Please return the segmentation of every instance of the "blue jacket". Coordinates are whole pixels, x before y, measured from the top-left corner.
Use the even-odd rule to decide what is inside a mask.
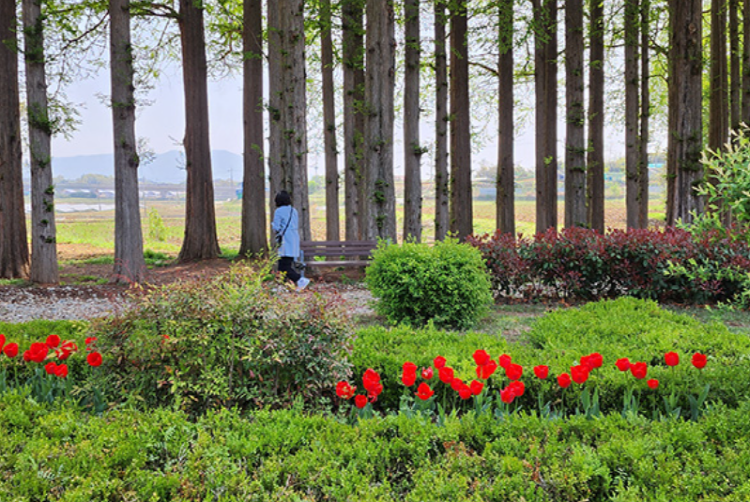
[[[298,258],[300,253],[300,243],[298,219],[298,212],[291,206],[282,206],[275,210],[272,226],[273,231],[277,234],[284,232],[282,242],[278,250],[279,257],[287,257]]]

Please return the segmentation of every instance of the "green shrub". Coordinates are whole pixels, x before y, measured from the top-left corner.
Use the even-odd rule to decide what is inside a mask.
[[[178,283],[155,289],[135,299],[135,307],[121,316],[99,321],[91,327],[106,358],[100,372],[111,399],[139,399],[151,406],[175,406],[195,414],[219,406],[288,406],[298,398],[310,407],[325,407],[337,381],[349,376],[349,364],[346,359],[351,333],[342,311],[337,304],[318,295],[298,295],[272,276],[270,263],[265,262],[255,267],[233,266],[228,273],[199,284]]]
[[[409,242],[400,246],[381,243],[373,254],[373,260],[366,273],[366,282],[374,297],[378,300],[375,307],[377,312],[387,318],[391,324],[404,323],[420,326],[432,320],[436,326],[447,326],[465,328],[476,322],[485,312],[492,300],[489,276],[479,251],[470,246],[450,239],[432,246]]]

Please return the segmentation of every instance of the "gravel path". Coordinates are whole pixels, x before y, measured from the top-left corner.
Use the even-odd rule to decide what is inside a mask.
[[[127,306],[127,300],[124,289],[110,286],[61,286],[59,287],[32,287],[28,288],[12,287],[0,287],[0,321],[14,323],[25,322],[36,319],[57,320],[86,320],[109,315],[116,313]],[[369,291],[362,286],[319,283],[313,283],[308,290],[322,294],[338,294],[344,301],[347,312],[353,315],[367,315],[372,313],[371,303],[372,297]]]

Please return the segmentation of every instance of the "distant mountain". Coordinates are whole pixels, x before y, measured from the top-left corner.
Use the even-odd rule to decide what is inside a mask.
[[[99,154],[68,157],[53,157],[52,162],[53,176],[61,176],[68,180],[75,180],[86,174],[96,174],[108,176],[114,176],[114,165],[113,154]],[[180,151],[173,150],[156,155],[152,163],[139,166],[139,178],[145,180],[156,183],[185,183],[186,177],[184,154]],[[243,168],[242,156],[225,150],[215,150],[211,152],[213,176],[215,180],[220,179],[228,179],[241,180]]]

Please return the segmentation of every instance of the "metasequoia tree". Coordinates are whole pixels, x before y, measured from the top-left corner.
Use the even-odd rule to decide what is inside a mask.
[[[555,0],[532,0],[535,31],[535,78],[536,124],[536,230],[539,234],[550,228],[557,228],[557,52],[557,8]]]
[[[52,284],[59,282],[56,241],[56,231],[54,205],[54,190],[51,160],[51,138],[53,126],[49,116],[45,62],[43,19],[40,0],[23,0],[22,4],[24,29],[27,107],[31,180],[31,257],[30,278],[33,282]]]
[[[16,5],[14,0],[0,0],[0,278],[17,278],[26,277],[28,273],[29,261],[23,193],[21,139],[18,76]]]
[[[335,108],[333,73],[334,66],[333,57],[331,14],[331,5],[330,0],[321,0],[320,14],[321,32],[321,61],[324,125],[325,177],[326,209],[326,239],[334,241],[340,239],[339,218],[339,189],[337,159]]]
[[[583,21],[583,0],[567,0],[565,5],[566,67],[566,142],[565,165],[565,227],[586,226],[587,222],[586,197],[586,147],[584,133],[585,120],[584,99],[584,73],[583,66],[584,44]]]
[[[499,109],[498,162],[498,168],[496,184],[496,227],[503,233],[515,234],[514,185],[514,102],[513,83],[514,69],[513,46],[513,0],[503,0],[498,4],[499,26],[499,82],[498,105]]]
[[[639,61],[638,53],[640,16],[638,0],[625,0],[625,137],[626,159],[626,218],[628,228],[639,228],[638,219],[638,204],[637,200],[639,183],[638,168],[640,158],[638,152],[639,77],[638,67]]]
[[[405,51],[403,131],[405,184],[404,189],[404,217],[403,240],[412,239],[417,242],[421,241],[422,222],[421,157],[424,151],[420,144],[419,124],[420,106],[420,23],[419,0],[404,0],[405,32]]]
[[[740,120],[750,126],[750,43],[747,42],[750,41],[750,1],[745,0],[743,4],[743,38],[745,42],[742,49],[742,77],[741,107]]]
[[[458,239],[463,240],[473,232],[473,220],[471,174],[470,104],[469,97],[469,79],[467,1],[451,3],[450,14],[451,29],[450,34],[450,107],[451,112],[450,129],[450,163],[451,179],[450,230]]]
[[[129,0],[109,0],[110,26],[110,52],[111,102],[113,126],[115,189],[115,261],[112,280],[116,282],[140,282],[147,272],[143,251],[143,242],[139,202],[138,176],[139,158],[136,150],[134,81],[133,58],[130,21],[131,17]]]
[[[700,161],[702,148],[702,108],[701,104],[702,92],[702,62],[701,41],[702,33],[701,0],[669,0],[671,49],[670,56],[668,149],[667,168],[668,184],[666,221],[669,226],[679,221],[690,223],[693,218],[691,212],[700,213],[703,209],[703,200],[696,194],[695,185],[703,178],[703,169]]]
[[[306,79],[305,70],[304,0],[279,0],[275,2],[268,2],[269,16],[269,92],[271,127],[269,168],[271,180],[271,198],[279,190],[285,190],[291,195],[293,205],[299,213],[299,231],[301,240],[310,240],[310,222],[307,177]]]
[[[728,0],[729,26],[730,60],[730,116],[729,125],[732,130],[737,130],[740,123],[740,88],[741,84],[740,77],[739,18],[739,0]]]
[[[639,156],[638,193],[637,197],[638,205],[638,228],[648,228],[649,170],[649,151],[648,147],[649,137],[650,107],[650,92],[649,88],[650,76],[649,37],[649,22],[650,0],[641,0],[641,83],[640,87],[641,97],[641,103],[639,149]]]
[[[586,162],[587,166],[587,203],[588,223],[591,228],[603,234],[605,229],[604,212],[604,15],[603,0],[590,0],[590,41],[588,127],[588,150]]]
[[[342,34],[343,78],[344,147],[345,231],[346,240],[357,240],[362,238],[362,217],[365,198],[364,194],[363,165],[364,115],[362,111],[364,100],[364,55],[363,0],[342,0]]]
[[[435,240],[445,240],[449,227],[449,195],[448,156],[448,88],[446,42],[446,5],[444,0],[434,0],[434,44],[435,78],[436,91],[435,100]]]
[[[213,179],[210,153],[206,55],[203,16],[204,10],[202,4],[192,0],[180,0],[179,22],[181,39],[186,130],[184,141],[187,174],[186,195],[186,211],[184,239],[178,258],[180,262],[214,258],[220,253],[216,231]]]
[[[264,135],[263,126],[263,103],[262,0],[243,0],[243,123],[244,129],[243,142],[243,187],[240,256],[247,256],[261,254],[267,252],[267,242],[265,204]]]
[[[726,0],[712,0],[711,5],[710,59],[710,87],[709,110],[709,124],[708,147],[714,151],[720,150],[727,140],[729,128],[728,103],[728,82],[726,24]]]
[[[393,173],[393,138],[395,63],[394,14],[392,0],[369,0],[367,4],[365,106],[367,112],[365,129],[364,156],[366,195],[364,218],[364,237],[368,239],[382,238],[396,242],[395,195]]]

